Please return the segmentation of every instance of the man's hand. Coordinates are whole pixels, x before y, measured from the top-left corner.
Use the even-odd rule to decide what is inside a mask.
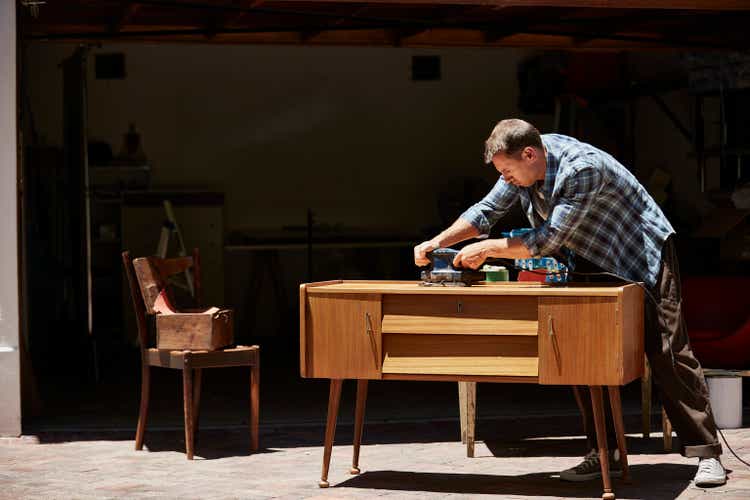
[[[502,238],[500,239],[490,239],[465,246],[456,256],[453,262],[453,266],[457,268],[461,267],[475,269],[479,268],[487,258],[505,258],[510,259],[529,258],[533,256],[520,238]]]
[[[421,243],[414,247],[414,261],[416,265],[421,267],[426,265],[430,262],[426,255],[429,252],[438,248],[439,248],[439,244],[433,240],[429,240]]]
[[[474,243],[466,246],[458,253],[454,259],[453,264],[454,268],[468,268],[475,269],[479,268],[490,255],[489,252],[490,250],[491,240]]]

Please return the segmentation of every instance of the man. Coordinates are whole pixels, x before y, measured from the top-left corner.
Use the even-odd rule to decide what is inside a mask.
[[[455,258],[454,265],[476,269],[488,258],[524,258],[553,255],[565,247],[595,266],[629,280],[644,282],[654,300],[645,300],[645,346],[654,379],[661,388],[664,407],[681,441],[681,454],[700,458],[694,484],[700,486],[725,484],[726,473],[719,459],[722,449],[718,440],[702,370],[691,350],[681,310],[680,278],[673,240],[674,230],[657,204],[633,175],[610,155],[590,145],[567,136],[552,134],[540,135],[537,129],[523,120],[509,119],[498,123],[485,143],[485,163],[491,163],[500,174],[499,180],[484,198],[464,212],[448,229],[413,248],[415,263],[421,267],[429,262],[425,254],[436,248],[446,247],[471,238],[484,239],[464,247]],[[581,464],[560,474],[562,479],[580,481],[600,477],[600,465],[596,448],[590,398],[582,398],[584,416],[587,420],[589,453]],[[533,229],[517,238],[486,239],[492,227],[519,199]],[[620,468],[616,451],[610,461],[615,472]]]

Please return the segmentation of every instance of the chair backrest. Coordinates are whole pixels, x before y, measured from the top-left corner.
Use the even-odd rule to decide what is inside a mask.
[[[128,251],[123,251],[122,256],[123,263],[129,286],[131,298],[135,311],[139,343],[142,350],[148,347],[148,330],[146,316],[146,311],[138,283],[136,278],[132,259]]]
[[[202,305],[201,288],[200,259],[199,250],[195,247],[192,257],[183,257],[164,259],[157,257],[147,257],[132,259],[128,250],[122,253],[123,263],[128,281],[137,321],[139,340],[143,348],[147,347],[148,339],[147,314],[153,314],[174,311],[174,301],[172,292],[168,282],[168,277],[186,272],[189,268],[192,272],[194,298],[197,306]]]

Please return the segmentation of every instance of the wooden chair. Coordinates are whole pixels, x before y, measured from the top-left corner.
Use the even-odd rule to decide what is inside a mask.
[[[196,303],[201,304],[201,283],[199,251],[195,249],[192,257],[185,257],[170,259],[148,258],[160,278],[159,282],[165,294],[158,293],[154,296],[144,297],[136,277],[133,261],[128,251],[122,252],[122,258],[129,285],[137,322],[142,368],[141,400],[135,442],[135,450],[142,450],[149,404],[151,367],[169,368],[182,370],[183,378],[183,397],[186,451],[187,458],[192,461],[194,452],[194,434],[198,426],[199,407],[201,388],[202,368],[245,366],[251,367],[250,386],[250,434],[252,451],[258,450],[259,384],[259,346],[240,346],[212,351],[198,350],[160,350],[150,346],[148,333],[147,316],[153,308],[156,297],[171,296],[171,291],[166,279],[172,275],[183,273],[192,267]]]

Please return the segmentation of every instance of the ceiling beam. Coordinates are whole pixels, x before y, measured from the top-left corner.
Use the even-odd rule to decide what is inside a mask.
[[[370,6],[365,4],[358,7],[352,12],[348,16],[343,16],[339,19],[338,19],[332,24],[335,26],[339,26],[343,24],[348,21],[354,20],[358,17],[362,15]]]
[[[396,47],[400,47],[404,45],[404,40],[417,35],[427,30],[422,27],[404,27],[400,28],[390,29],[386,31],[390,36],[392,41],[392,45]]]
[[[380,25],[334,26],[311,25],[284,25],[253,28],[226,28],[216,31],[192,27],[145,27],[131,26],[129,30],[116,33],[102,30],[98,27],[77,26],[68,32],[44,32],[43,26],[35,26],[26,38],[31,40],[54,41],[97,41],[121,39],[133,40],[170,41],[211,37],[208,41],[236,40],[238,44],[244,37],[250,44],[254,38],[270,38],[279,33],[295,33],[295,42],[312,41],[317,45],[320,40],[333,39],[338,40],[336,33],[377,32],[387,34],[384,44],[406,46],[409,39],[428,40],[439,39],[449,41],[448,46],[534,46],[534,40],[540,40],[540,46],[554,47],[554,42],[562,40],[561,48],[592,48],[613,46],[662,48],[739,49],[737,42],[725,39],[717,42],[693,37],[683,33],[682,37],[653,35],[624,35],[600,32],[583,32],[549,29],[520,27],[517,33],[497,36],[495,41],[488,41],[487,36],[496,27],[485,25],[474,25],[443,27],[425,27],[419,24],[393,27]],[[466,33],[472,34],[467,40]],[[52,27],[59,30],[59,25]]]
[[[367,0],[367,3],[376,4],[440,4],[463,5],[480,5],[504,7],[559,7],[617,9],[646,9],[675,10],[746,11],[750,10],[750,3],[746,0]],[[306,0],[310,3],[353,3],[352,0]],[[305,3],[305,0],[275,0],[275,2],[286,2]]]
[[[495,28],[484,31],[484,38],[487,44],[492,44],[515,34],[519,32],[517,29],[507,27],[505,28]]]
[[[223,11],[229,13],[233,12],[239,14],[258,13],[297,17],[301,16],[316,19],[337,20],[341,18],[341,14],[334,13],[319,9],[305,10],[305,4],[311,4],[322,3],[316,0],[312,1],[308,0],[296,3],[298,9],[269,7],[266,0],[253,0],[249,7],[232,4],[218,4],[212,3],[208,0],[195,1],[157,0],[132,0],[140,4],[162,8],[190,10],[197,12],[202,11],[216,12]],[[369,16],[361,20],[371,23],[381,23],[394,27],[398,27],[405,22],[426,24],[430,21],[411,18],[400,19],[392,18],[377,18]],[[346,3],[357,3],[348,0]]]
[[[240,25],[251,12],[248,12],[256,8],[261,6],[266,0],[242,0],[239,6],[243,7],[248,10],[243,10],[238,12],[232,13],[225,22],[224,25],[227,27],[232,27]]]
[[[663,44],[630,42],[614,40],[595,40],[584,47],[575,44],[569,37],[553,35],[530,35],[518,34],[491,45],[485,42],[482,32],[477,30],[438,30],[425,30],[420,36],[401,39],[401,47],[427,48],[470,47],[476,48],[485,47],[499,48],[506,47],[520,47],[542,49],[582,51],[611,51],[664,49]],[[228,45],[232,44],[275,45],[358,46],[393,46],[393,34],[391,29],[372,29],[370,30],[335,31],[325,31],[318,34],[307,42],[303,43],[299,32],[277,32],[220,34],[210,40],[202,33],[185,33],[171,35],[167,40],[171,43],[204,43]],[[128,42],[154,43],[155,38],[150,36],[128,38]],[[71,38],[65,40],[74,43],[91,42],[88,38]]]
[[[110,25],[110,31],[116,33],[121,31],[125,26],[131,22],[139,10],[141,5],[136,2],[132,2],[134,3],[129,3],[124,6],[118,18],[113,21]]]

